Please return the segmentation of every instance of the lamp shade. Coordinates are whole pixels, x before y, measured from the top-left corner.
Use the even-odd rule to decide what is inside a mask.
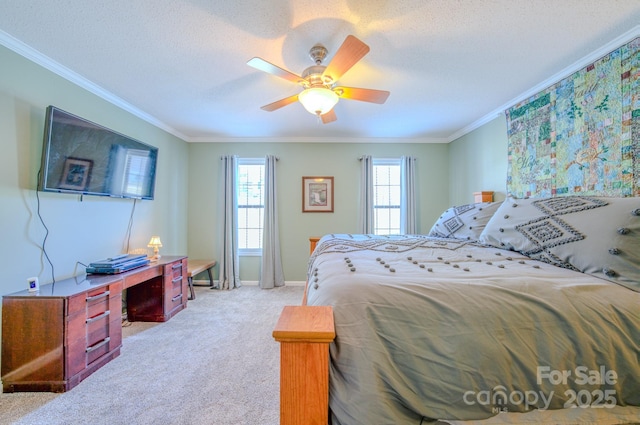
[[[157,247],[162,247],[162,243],[159,236],[152,236],[148,244],[148,247],[156,248]]]
[[[323,87],[312,87],[305,90],[298,95],[299,100],[307,111],[315,115],[322,115],[330,111],[337,103],[339,99],[338,95],[331,90]]]

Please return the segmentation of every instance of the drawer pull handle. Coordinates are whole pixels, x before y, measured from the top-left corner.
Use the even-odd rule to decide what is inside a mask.
[[[177,295],[172,298],[172,302],[174,302],[182,298],[182,294],[178,294],[180,295]]]
[[[91,346],[86,348],[86,353],[89,353],[96,350],[97,349],[110,342],[110,337],[106,337],[105,339]]]
[[[108,310],[96,316],[86,319],[86,323],[88,324],[94,322],[110,315],[110,311]]]
[[[86,300],[87,302],[94,301],[94,300],[106,297],[110,295],[110,291],[106,291],[97,295],[87,297]]]
[[[182,267],[182,263],[180,263],[173,265],[172,268],[174,270]]]
[[[179,281],[182,281],[182,276],[175,278],[172,280],[172,283],[175,283]]]

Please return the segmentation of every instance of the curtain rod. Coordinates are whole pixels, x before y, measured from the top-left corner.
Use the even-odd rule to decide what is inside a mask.
[[[224,155],[223,154],[220,158],[220,160],[223,160],[226,156]],[[281,158],[277,156],[275,157],[277,161],[281,160],[279,159]]]
[[[372,156],[372,159],[382,160],[389,159],[399,159],[397,158],[373,158]],[[411,159],[415,161],[415,160],[419,159],[418,158],[410,156]],[[365,156],[361,156],[357,159],[361,161],[364,157]]]

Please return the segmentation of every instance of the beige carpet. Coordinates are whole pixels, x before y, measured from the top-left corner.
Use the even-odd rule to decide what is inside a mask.
[[[232,425],[247,424],[276,425],[279,421],[279,345],[272,339],[271,332],[284,305],[299,305],[302,298],[303,286],[287,286],[270,290],[262,290],[254,286],[244,286],[230,291],[211,290],[206,287],[196,287],[197,300],[189,301],[188,308],[167,322],[159,324],[135,323],[125,329],[121,355],[100,369],[72,390],[64,394],[34,393],[0,394],[0,424],[92,425],[145,424]]]

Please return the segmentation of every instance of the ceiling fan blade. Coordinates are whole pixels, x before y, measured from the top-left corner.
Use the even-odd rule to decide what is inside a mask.
[[[321,117],[323,124],[327,124],[329,123],[337,120],[337,117],[334,109],[331,109],[331,110],[321,116]]]
[[[301,84],[305,80],[301,77],[289,71],[279,67],[258,57],[255,57],[247,62],[248,65],[257,69],[264,72],[274,75],[292,82],[297,84]]]
[[[370,47],[352,35],[349,35],[337,51],[323,73],[323,80],[330,84],[334,83],[356,63],[366,55],[370,51]]]
[[[391,92],[387,91],[361,88],[345,87],[337,87],[333,90],[342,98],[380,104],[383,104],[387,99]]]
[[[281,108],[297,101],[298,101],[298,94],[291,96],[277,101],[267,105],[261,107],[263,110],[271,112]]]

